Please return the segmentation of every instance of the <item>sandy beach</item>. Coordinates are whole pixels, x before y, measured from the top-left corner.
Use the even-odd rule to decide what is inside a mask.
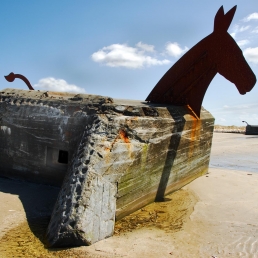
[[[0,178],[0,198],[1,202],[0,217],[0,257],[115,257],[258,257],[258,140],[258,136],[247,136],[242,134],[224,133],[214,133],[209,173],[195,180],[180,190],[167,196],[165,202],[155,203],[148,206],[116,223],[114,236],[94,244],[93,246],[65,249],[48,249],[44,247],[44,233],[55,201],[58,193],[58,188]]]

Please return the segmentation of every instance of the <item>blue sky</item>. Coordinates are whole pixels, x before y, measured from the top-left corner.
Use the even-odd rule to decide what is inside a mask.
[[[3,77],[11,72],[22,74],[27,77],[35,89],[50,90],[63,90],[108,96],[116,98],[144,100],[165,72],[189,49],[213,31],[214,16],[222,4],[226,12],[237,4],[236,13],[228,31],[235,39],[241,48],[251,68],[258,78],[258,0],[239,1],[175,0],[136,0],[125,1],[111,0],[99,1],[75,0],[13,1],[1,0],[0,17],[0,61],[0,79],[1,89],[9,87],[27,89],[26,85],[18,79],[11,83],[7,82]],[[215,124],[230,125],[244,125],[241,120],[245,120],[252,124],[258,124],[258,85],[254,86],[253,90],[245,95],[240,95],[235,85],[231,83],[218,74],[210,85],[204,99],[203,106],[213,114],[216,120]]]

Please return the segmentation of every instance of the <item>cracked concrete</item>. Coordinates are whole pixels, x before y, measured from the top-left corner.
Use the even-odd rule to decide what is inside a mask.
[[[115,221],[156,200],[162,200],[166,194],[170,193],[180,188],[197,177],[207,172],[209,161],[214,122],[214,118],[202,107],[201,119],[196,119],[187,107],[161,105],[138,101],[116,100],[109,97],[90,95],[5,89],[0,94],[0,110],[1,126],[5,128],[0,133],[2,144],[0,157],[1,175],[56,185],[62,185],[48,228],[47,236],[50,247],[89,245],[112,235]],[[64,162],[60,162],[62,154],[68,159]]]

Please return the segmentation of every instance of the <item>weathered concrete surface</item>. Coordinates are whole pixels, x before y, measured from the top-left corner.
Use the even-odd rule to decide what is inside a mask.
[[[69,163],[77,146],[81,139],[82,134],[89,118],[92,113],[96,113],[95,106],[99,106],[103,103],[111,101],[107,98],[99,96],[94,96],[86,95],[83,100],[79,95],[64,93],[34,91],[10,89],[4,89],[0,94],[0,129],[0,139],[1,143],[0,148],[0,175],[8,177],[18,178],[41,183],[45,183],[53,185],[61,185]],[[68,160],[59,163],[59,150],[68,153]]]
[[[33,180],[39,180],[51,181],[60,171],[57,167],[50,174],[46,168],[49,154],[56,163],[57,155],[52,149],[68,151],[68,170],[56,203],[48,229],[47,235],[50,246],[65,246],[88,245],[112,235],[115,221],[155,200],[162,200],[164,195],[176,190],[197,177],[207,172],[210,154],[214,119],[206,110],[202,108],[201,117],[198,121],[187,107],[156,105],[138,101],[116,100],[106,97],[81,94],[75,96],[70,94],[21,91],[6,89],[1,95],[1,124],[2,128],[1,139],[4,143],[1,152],[5,155],[0,157],[1,164],[7,160],[9,164],[4,164],[4,175],[8,175],[9,170],[12,175],[19,176],[20,170],[14,169],[9,161],[16,162],[16,167],[23,161],[22,157],[16,161],[16,156],[21,155],[22,146],[27,142],[27,159],[34,161],[26,166],[25,161],[21,167],[26,168],[28,179],[35,170],[41,172],[36,174]],[[45,162],[37,163],[37,159],[45,160]]]

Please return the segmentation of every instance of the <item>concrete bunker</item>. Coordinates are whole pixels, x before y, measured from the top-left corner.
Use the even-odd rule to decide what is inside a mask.
[[[251,125],[246,122],[247,121],[241,121],[245,123],[246,123],[246,129],[245,134],[248,135],[258,135],[258,125]]]
[[[88,245],[112,235],[115,221],[156,200],[160,200],[167,194],[177,190],[197,177],[207,172],[208,168],[214,122],[214,118],[203,107],[198,120],[187,106],[177,106],[162,104],[152,104],[142,101],[119,100],[101,96],[81,94],[4,89],[0,94],[0,108],[1,124],[0,138],[2,143],[0,147],[0,175],[13,178],[18,178],[40,183],[62,186],[48,226],[47,238],[50,246],[69,246]]]

